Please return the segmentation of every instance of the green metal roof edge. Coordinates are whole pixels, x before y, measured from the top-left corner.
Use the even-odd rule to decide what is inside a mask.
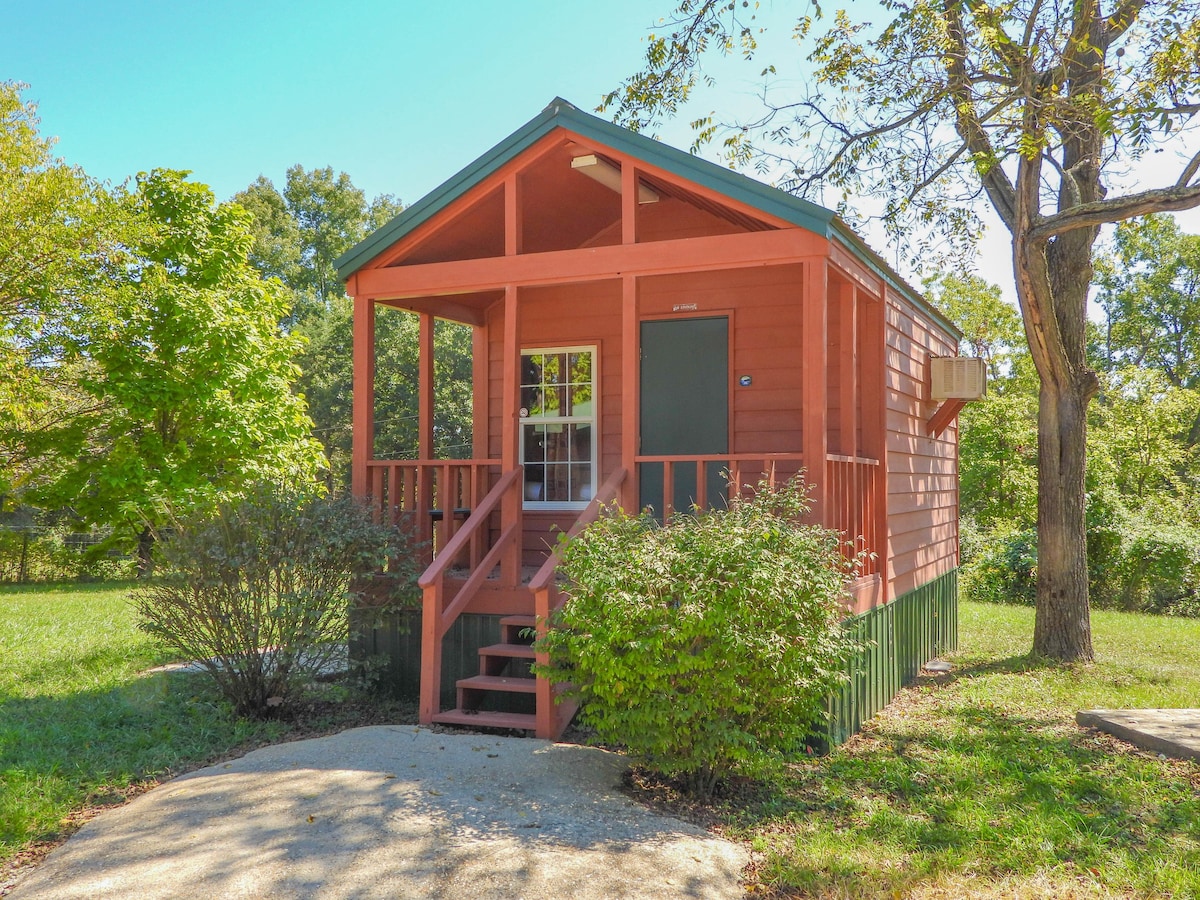
[[[846,223],[841,218],[834,218],[833,231],[841,238],[860,261],[916,307],[930,316],[959,342],[963,336],[961,329],[939,309],[918,292],[901,276]]]
[[[344,280],[394,243],[431,218],[461,195],[557,127],[565,128],[710,189],[795,225],[828,237],[834,213],[820,206],[785,193],[746,176],[583,112],[565,100],[557,97],[544,111],[334,261],[340,278]]]
[[[951,321],[916,292],[835,213],[812,202],[799,198],[742,174],[584,112],[557,96],[542,112],[334,261],[342,281],[366,265],[369,261],[441,211],[445,207],[557,127],[563,127],[654,166],[826,238],[839,236],[856,257],[916,306],[932,316],[958,338],[962,334]]]

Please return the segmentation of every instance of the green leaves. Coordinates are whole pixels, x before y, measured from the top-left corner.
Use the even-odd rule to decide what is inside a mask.
[[[612,510],[565,546],[562,570],[568,575],[570,597],[542,644],[552,657],[550,677],[575,683],[586,720],[603,740],[620,743],[643,762],[665,773],[683,775],[699,793],[710,792],[718,780],[736,771],[759,774],[775,760],[803,751],[804,741],[819,729],[830,690],[843,679],[842,663],[854,647],[841,627],[845,584],[850,575],[831,531],[796,524],[806,505],[801,484],[773,488],[760,483],[753,497],[734,501],[729,508],[680,517],[665,527]]]

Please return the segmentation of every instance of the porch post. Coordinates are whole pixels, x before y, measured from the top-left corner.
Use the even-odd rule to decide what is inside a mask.
[[[355,498],[365,499],[369,494],[368,461],[373,458],[374,422],[373,417],[375,353],[375,308],[373,300],[355,297],[353,301],[353,335],[352,422],[352,493]]]
[[[433,396],[434,368],[433,341],[435,321],[430,313],[419,313],[418,355],[418,460],[429,461],[433,459]],[[434,467],[429,465],[418,466],[417,498],[418,540],[436,554],[448,539],[448,527],[452,522],[450,511],[444,509],[441,523],[434,523],[431,511],[440,507],[434,492]]]
[[[502,425],[501,470],[506,473],[520,464],[519,455],[519,426],[520,358],[518,290],[514,285],[507,285],[504,298]],[[501,580],[504,586],[512,587],[519,583],[520,575],[522,540],[519,533],[516,538],[505,550],[501,560]],[[520,522],[524,489],[520,489],[514,503],[507,497],[501,505],[501,532]]]
[[[888,428],[887,339],[887,288],[883,287],[881,298],[870,297],[863,305],[862,343],[863,351],[863,412],[864,454],[878,459],[873,507],[875,540],[872,549],[877,555],[876,566],[881,582],[881,599],[885,602],[891,601],[890,574],[890,538],[888,504]]]
[[[827,388],[828,304],[826,259],[812,257],[804,263],[804,286],[802,300],[802,337],[801,360],[802,394],[802,453],[812,504],[811,518],[817,522],[823,522],[825,517],[826,494],[827,420],[828,407]]]
[[[636,513],[639,507],[638,474],[635,460],[638,450],[639,427],[638,410],[638,337],[637,282],[636,276],[624,275],[622,281],[621,395],[622,399],[621,426],[622,431],[621,448],[621,464],[627,474],[620,493],[620,505],[627,513]]]
[[[433,460],[434,374],[434,337],[435,319],[430,313],[419,313],[419,400],[418,404],[419,422],[418,458],[424,460]]]
[[[858,290],[856,285],[842,283],[838,293],[840,335],[839,340],[841,347],[839,381],[840,430],[841,434],[840,449],[843,454],[850,457],[858,457],[858,429],[861,394],[859,383],[859,372],[857,328]],[[852,496],[857,496],[856,490]]]

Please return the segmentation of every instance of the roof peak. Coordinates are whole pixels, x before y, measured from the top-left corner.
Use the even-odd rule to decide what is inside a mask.
[[[575,105],[564,99],[556,95],[549,104],[544,108],[543,113],[557,114],[564,109],[575,111],[579,111]]]

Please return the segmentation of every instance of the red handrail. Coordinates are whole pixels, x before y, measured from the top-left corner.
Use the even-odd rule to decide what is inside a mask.
[[[467,605],[483,580],[501,558],[505,549],[521,531],[520,506],[520,488],[524,469],[518,466],[503,474],[494,487],[472,512],[463,525],[448,541],[417,581],[423,591],[422,631],[421,651],[422,655],[419,718],[424,725],[430,723],[440,707],[442,642],[444,636]],[[449,604],[445,604],[445,575],[452,563],[473,539],[489,526],[491,514],[504,502],[516,504],[516,519],[504,529],[500,538],[480,563]],[[519,563],[519,559],[506,560],[501,563],[502,576],[506,568]],[[512,580],[518,575],[515,571],[507,573]]]

